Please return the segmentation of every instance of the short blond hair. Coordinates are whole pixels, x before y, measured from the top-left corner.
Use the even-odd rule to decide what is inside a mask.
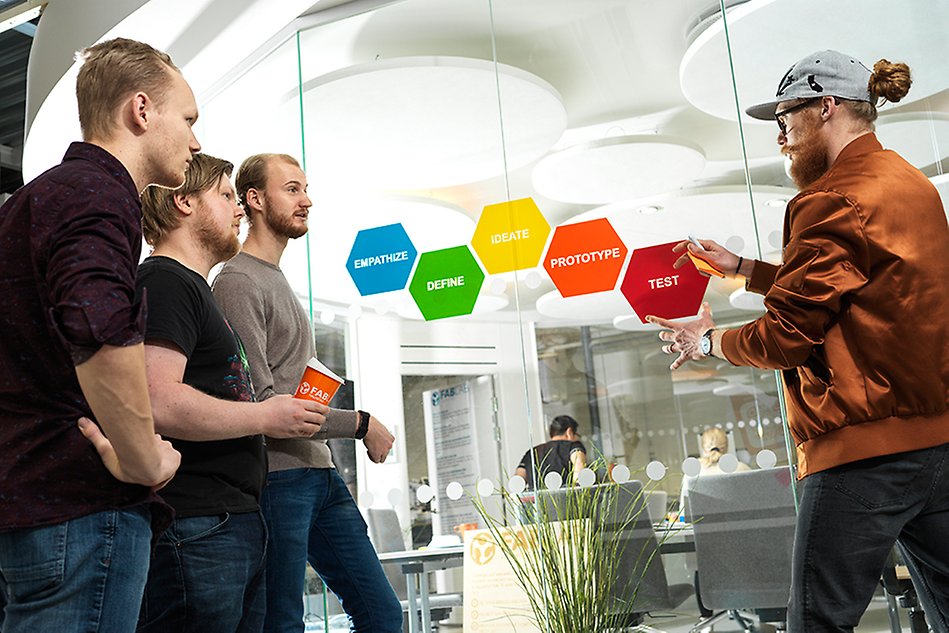
[[[184,196],[199,194],[216,186],[222,177],[229,177],[233,170],[233,164],[225,160],[201,153],[194,154],[189,168],[186,172],[184,182],[178,189],[171,189],[155,185],[148,186],[142,194],[143,232],[146,242],[152,246],[157,246],[172,231],[180,226],[181,218],[174,201],[175,195]]]
[[[163,103],[171,78],[170,72],[180,72],[167,54],[141,42],[123,38],[116,38],[88,47],[77,53],[77,59],[83,62],[78,74],[76,86],[80,126],[84,140],[108,140],[114,135],[114,115],[121,102],[132,94],[140,91],[145,93],[158,104]]]
[[[246,158],[241,164],[235,178],[235,187],[239,203],[243,208],[245,215],[249,224],[253,223],[252,210],[246,200],[247,192],[251,189],[263,190],[267,184],[268,166],[272,161],[281,160],[302,169],[298,161],[288,154],[272,153],[261,153]]]

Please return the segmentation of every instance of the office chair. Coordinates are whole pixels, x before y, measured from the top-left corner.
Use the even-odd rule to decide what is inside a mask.
[[[369,532],[370,539],[378,553],[406,550],[405,539],[395,509],[371,509],[364,510]],[[458,593],[431,594],[429,601],[432,622],[435,623],[448,617],[453,607],[462,607],[464,594]],[[403,613],[408,612],[407,579],[395,565],[383,565],[384,572],[402,605]]]
[[[693,528],[700,592],[700,603],[717,613],[701,621],[692,628],[693,633],[709,628],[726,617],[731,617],[748,632],[757,630],[753,622],[741,613],[750,611],[756,614],[761,622],[775,622],[777,630],[785,630],[791,578],[791,557],[795,529],[796,515],[790,468],[782,468],[699,477],[689,484],[687,509]]]

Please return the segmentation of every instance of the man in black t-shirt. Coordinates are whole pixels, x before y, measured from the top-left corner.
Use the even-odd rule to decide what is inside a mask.
[[[206,278],[211,268],[239,251],[238,232],[242,214],[229,177],[234,166],[220,159],[196,153],[181,188],[174,190],[152,188],[143,193],[144,234],[155,251],[139,267],[138,287],[147,305],[145,352],[148,383],[157,431],[172,442],[183,458],[177,476],[160,494],[176,511],[176,520],[161,537],[153,556],[139,620],[138,631],[200,630],[204,633],[260,632],[263,621],[264,602],[263,579],[266,532],[258,503],[267,472],[263,434],[276,437],[312,436],[322,425],[327,406],[282,395],[257,403],[242,346],[215,302]]]
[[[585,446],[579,441],[581,436],[577,433],[578,423],[574,418],[568,415],[562,415],[554,418],[549,426],[550,441],[537,445],[525,453],[514,472],[526,480],[528,489],[537,489],[537,481],[543,481],[545,476],[553,471],[560,474],[562,482],[568,485],[572,484],[577,474],[587,466]]]

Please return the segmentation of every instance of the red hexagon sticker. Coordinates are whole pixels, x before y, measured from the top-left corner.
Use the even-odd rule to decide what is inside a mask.
[[[550,246],[544,258],[544,267],[563,297],[567,297],[606,291],[614,289],[627,253],[627,249],[607,219],[603,218],[584,222],[559,226],[555,230]]]
[[[672,267],[680,255],[672,250],[677,242],[663,244],[634,250],[621,286],[621,291],[642,322],[649,314],[670,320],[697,315],[709,282],[709,277],[701,275],[694,266],[688,264],[678,269]]]

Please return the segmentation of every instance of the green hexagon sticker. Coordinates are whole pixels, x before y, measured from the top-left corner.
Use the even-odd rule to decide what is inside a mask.
[[[484,279],[484,274],[467,245],[423,253],[420,257],[409,287],[409,291],[426,320],[431,320],[471,314]]]

